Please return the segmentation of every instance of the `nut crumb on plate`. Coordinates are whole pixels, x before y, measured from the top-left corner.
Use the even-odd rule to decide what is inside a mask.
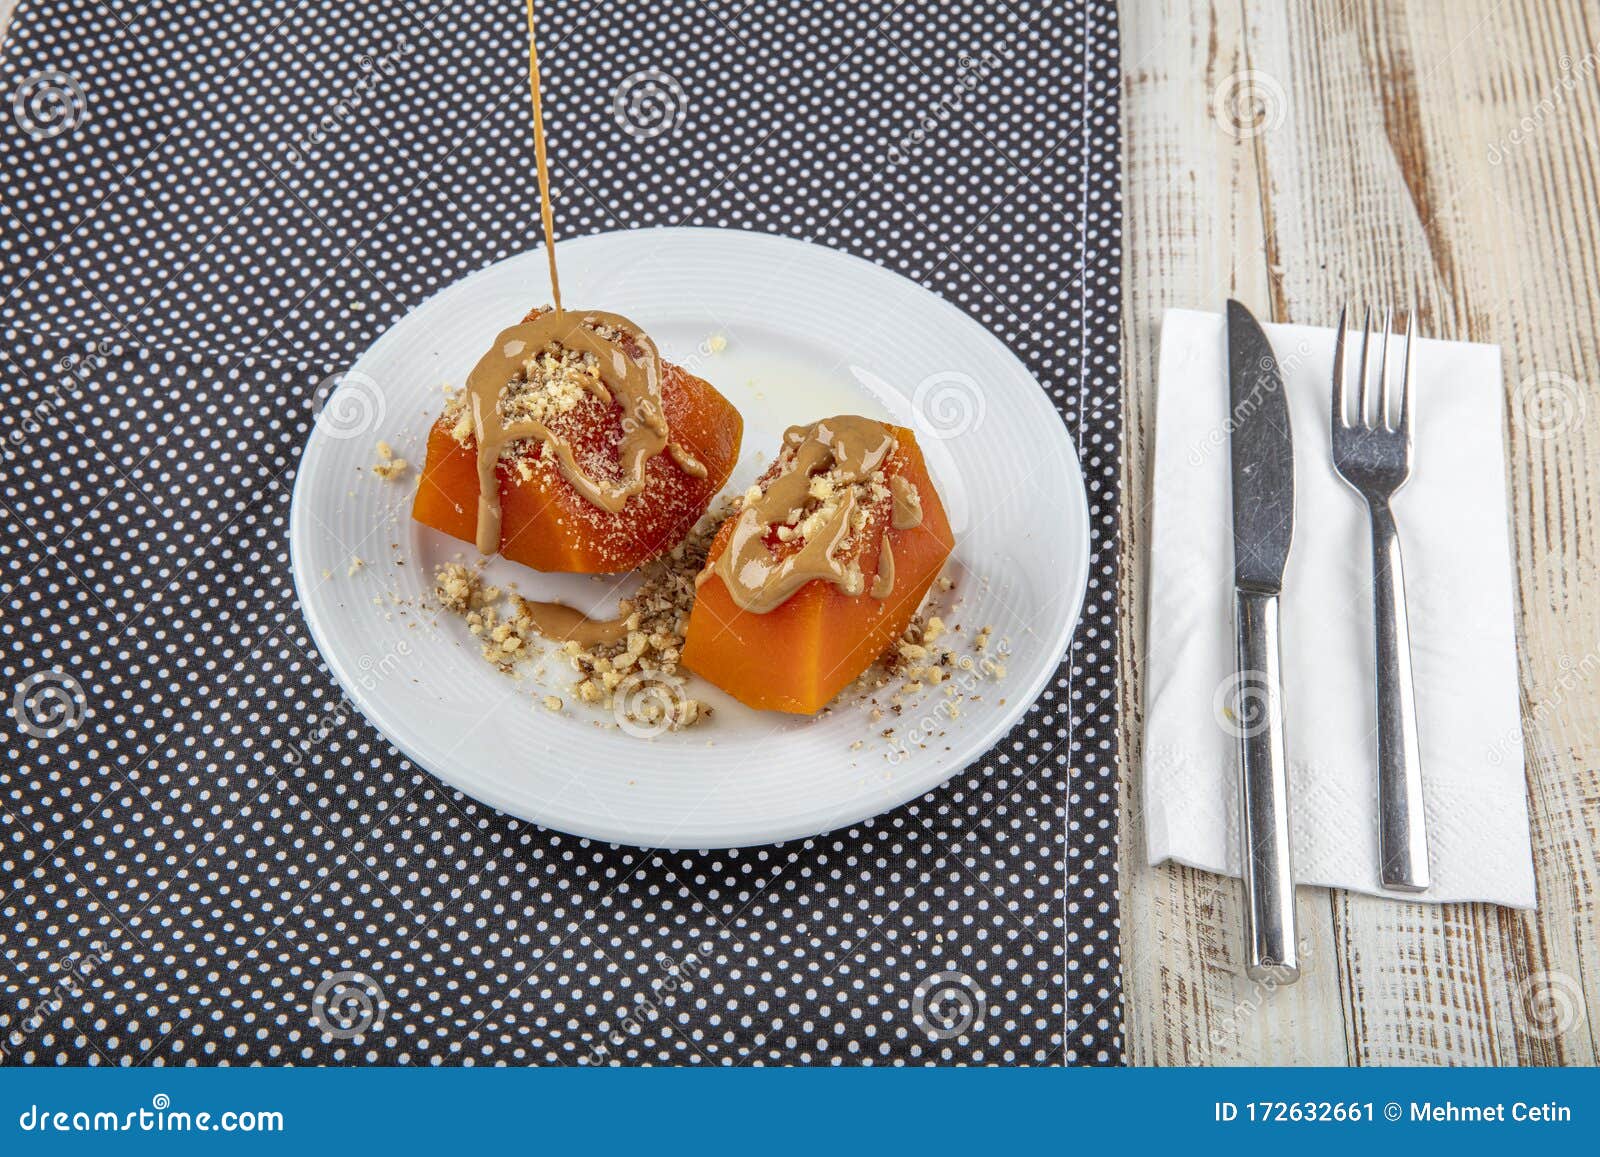
[[[711,708],[684,693],[679,661],[695,592],[695,577],[702,568],[719,519],[707,515],[681,544],[643,566],[638,591],[619,602],[618,616],[626,622],[627,634],[617,641],[585,647],[575,641],[551,641],[538,634],[523,596],[484,584],[480,573],[458,562],[443,564],[434,575],[434,596],[441,607],[465,618],[470,632],[480,640],[484,657],[504,672],[513,673],[522,660],[537,656],[564,659],[577,677],[570,689],[579,702],[612,710],[618,724],[632,723],[648,732],[683,729],[710,718]],[[545,696],[545,705],[562,700],[553,694]]]
[[[408,469],[407,459],[396,457],[393,449],[387,441],[380,440],[376,446],[377,461],[370,468],[373,474],[385,481],[395,481],[402,477]]]

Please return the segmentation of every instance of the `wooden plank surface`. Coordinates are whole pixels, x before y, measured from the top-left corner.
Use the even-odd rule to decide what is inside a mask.
[[[1600,8],[1580,0],[1430,2],[1426,0],[1254,0],[1220,5],[1188,0],[1139,0],[1123,4],[1127,456],[1125,462],[1122,931],[1128,1050],[1133,1063],[1594,1064],[1600,1007],[1596,834],[1600,829],[1600,597],[1596,511],[1600,496]],[[1521,913],[1479,905],[1423,906],[1310,888],[1299,893],[1307,975],[1293,988],[1251,984],[1238,974],[1240,907],[1236,885],[1196,871],[1145,866],[1139,809],[1150,461],[1159,315],[1166,306],[1217,308],[1232,293],[1279,321],[1331,324],[1342,300],[1408,303],[1426,335],[1498,343],[1505,349],[1513,545],[1519,586],[1518,635],[1539,912]]]

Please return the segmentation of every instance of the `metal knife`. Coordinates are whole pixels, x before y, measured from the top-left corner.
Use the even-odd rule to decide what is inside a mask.
[[[1282,375],[1264,331],[1243,304],[1228,301],[1227,323],[1237,659],[1234,732],[1238,736],[1244,847],[1243,878],[1247,917],[1246,960],[1249,977],[1289,983],[1298,978],[1295,896],[1290,850],[1287,770],[1285,758],[1279,642],[1279,597],[1294,524],[1294,473],[1292,437]]]

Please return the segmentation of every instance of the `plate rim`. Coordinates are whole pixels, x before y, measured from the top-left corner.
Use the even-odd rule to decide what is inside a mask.
[[[899,285],[929,299],[1002,358],[1008,360],[1035,386],[1034,398],[1044,403],[1054,418],[1053,428],[1067,450],[1064,472],[1080,523],[1071,608],[1047,651],[1057,658],[1040,670],[1004,717],[999,732],[971,752],[957,751],[950,766],[929,771],[938,778],[910,776],[816,827],[816,811],[795,814],[731,838],[722,835],[696,836],[692,828],[661,843],[645,843],[622,825],[603,820],[580,831],[531,813],[522,802],[491,784],[452,773],[449,761],[422,754],[387,725],[381,712],[332,645],[305,592],[312,588],[299,541],[310,532],[305,462],[318,442],[315,420],[295,462],[296,474],[287,528],[291,576],[300,613],[320,656],[344,694],[373,728],[407,760],[451,789],[523,821],[578,838],[631,847],[667,850],[709,850],[766,846],[821,836],[882,815],[943,786],[982,760],[1024,719],[1068,656],[1084,608],[1092,560],[1091,512],[1076,439],[1040,380],[1005,343],[961,307],[906,276],[865,257],[800,238],[748,229],[701,226],[653,226],[589,233],[557,241],[567,251],[597,240],[635,234],[707,235],[810,251],[824,258],[862,266],[865,275]],[[353,374],[386,348],[401,324],[442,297],[506,265],[544,253],[542,244],[479,267],[434,291],[395,320],[352,361],[346,373]]]

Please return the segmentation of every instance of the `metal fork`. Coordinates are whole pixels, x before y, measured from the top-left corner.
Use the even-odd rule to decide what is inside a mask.
[[[1364,498],[1370,513],[1374,575],[1381,882],[1386,889],[1415,892],[1429,887],[1429,867],[1401,548],[1389,500],[1407,481],[1411,472],[1413,397],[1410,381],[1412,354],[1412,321],[1408,312],[1404,334],[1405,348],[1397,419],[1394,414],[1387,356],[1392,312],[1385,309],[1378,365],[1379,391],[1376,413],[1369,412],[1371,309],[1364,311],[1355,421],[1349,421],[1347,376],[1345,372],[1346,311],[1341,309],[1335,347],[1332,398],[1332,457],[1337,473]]]

